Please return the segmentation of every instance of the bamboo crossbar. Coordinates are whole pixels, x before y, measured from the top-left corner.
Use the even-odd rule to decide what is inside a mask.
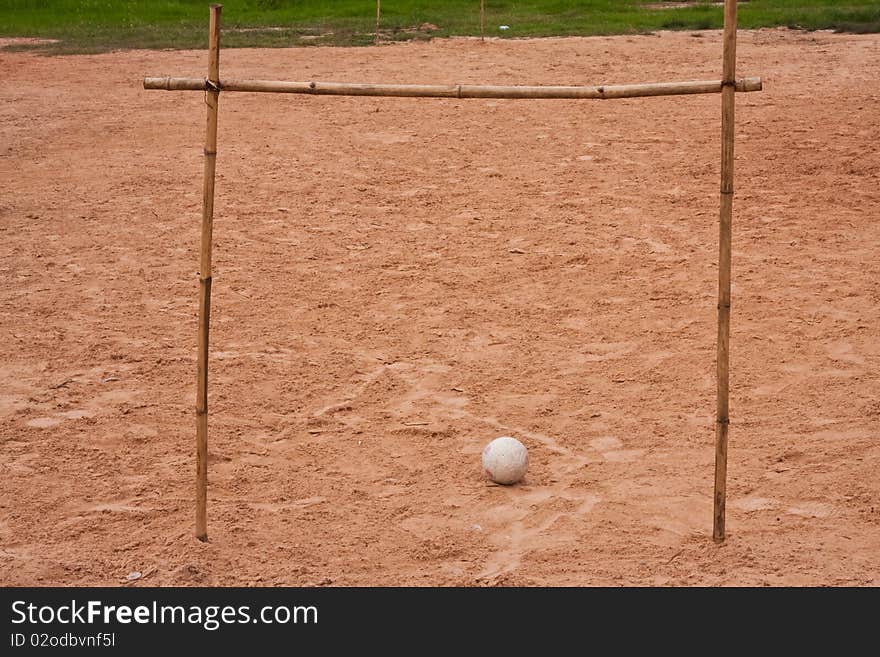
[[[273,81],[263,80],[220,80],[216,86],[203,78],[145,77],[144,89],[175,91],[220,91],[257,92],[352,96],[468,98],[521,99],[610,99],[678,95],[720,93],[724,87],[723,80],[648,83],[636,84],[588,86],[527,86],[447,85],[370,84],[358,83]],[[762,90],[762,80],[758,77],[736,78],[733,86],[737,92],[753,92]]]

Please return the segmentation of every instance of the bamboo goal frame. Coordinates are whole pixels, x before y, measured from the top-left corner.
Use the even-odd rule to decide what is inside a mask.
[[[736,78],[737,0],[725,0],[724,11],[722,79],[718,80],[591,86],[408,85],[250,80],[222,80],[219,75],[220,29],[221,4],[210,4],[208,78],[145,77],[144,89],[176,91],[201,91],[205,93],[207,107],[200,256],[196,415],[196,476],[195,535],[200,540],[207,541],[208,354],[212,276],[211,261],[219,96],[230,91],[360,96],[460,98],[533,99],[608,99],[715,93],[721,93],[721,184],[720,188],[716,379],[717,383],[715,468],[713,507],[713,539],[720,543],[725,537],[726,482],[729,421],[729,364],[732,226],[735,122],[734,124],[735,92],[755,92],[763,88],[759,77]],[[380,9],[377,1],[377,22]]]

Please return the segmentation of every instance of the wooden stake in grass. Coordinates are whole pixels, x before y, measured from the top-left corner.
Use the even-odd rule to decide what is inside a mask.
[[[726,480],[729,422],[729,353],[730,331],[731,274],[733,179],[734,170],[736,34],[737,30],[737,0],[725,0],[723,45],[722,135],[721,187],[720,192],[718,314],[717,349],[717,404],[713,539],[718,543],[725,539]]]
[[[485,17],[485,0],[480,0],[480,29],[481,41],[484,41]]]
[[[378,45],[379,43],[380,17],[381,19],[381,0],[377,0],[376,24],[375,35],[375,44]]]
[[[212,276],[211,268],[213,215],[218,120],[220,20],[222,5],[214,4],[210,6],[209,51],[209,61],[206,93],[207,117],[204,158],[203,201],[200,253],[199,288],[199,308],[196,415],[197,419],[196,518],[196,537],[202,541],[207,541],[207,456],[208,400],[207,396],[209,331]]]

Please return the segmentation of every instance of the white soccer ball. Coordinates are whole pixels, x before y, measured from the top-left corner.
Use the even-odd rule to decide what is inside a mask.
[[[528,450],[521,442],[514,438],[507,436],[502,436],[491,441],[484,449],[482,453],[482,463],[483,469],[488,478],[496,483],[504,485],[514,484],[520,481],[526,473],[528,466]]]

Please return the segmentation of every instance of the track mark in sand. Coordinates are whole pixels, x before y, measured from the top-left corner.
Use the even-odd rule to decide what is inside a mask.
[[[610,462],[621,463],[628,463],[633,462],[641,458],[646,451],[642,449],[630,449],[628,450],[614,450],[603,452],[602,455],[603,459]]]
[[[483,570],[477,575],[477,579],[484,580],[490,580],[507,573],[515,571],[521,564],[523,550],[522,546],[524,530],[522,521],[514,521],[510,526],[506,537],[509,541],[508,546],[495,552],[487,561]]]
[[[368,375],[353,391],[342,400],[320,408],[312,414],[316,419],[335,412],[351,410],[351,406],[367,391],[370,386],[386,374],[391,374],[408,386],[410,390],[394,405],[394,410],[403,411],[405,415],[420,402],[427,402],[430,406],[427,419],[437,421],[466,419],[491,426],[505,433],[522,436],[541,444],[556,453],[574,456],[570,450],[563,446],[552,436],[503,423],[493,417],[483,416],[472,413],[465,408],[468,401],[465,395],[440,392],[441,386],[437,380],[439,375],[448,372],[450,367],[442,365],[426,365],[418,366],[403,362],[397,362],[382,366]]]
[[[611,436],[605,436],[590,440],[590,446],[599,452],[621,448],[623,445],[622,441],[615,437]]]
[[[64,420],[61,418],[39,417],[41,418],[35,418],[26,422],[26,426],[37,428],[49,428],[59,424]]]
[[[737,499],[730,501],[730,506],[743,511],[749,512],[773,509],[779,505],[778,501],[773,499],[760,497],[747,497],[745,498]]]
[[[854,348],[850,343],[844,342],[839,342],[828,347],[827,350],[829,356],[832,360],[850,363],[861,366],[865,365],[865,358],[859,354],[854,352]]]
[[[511,522],[507,531],[495,534],[507,545],[492,554],[477,577],[483,580],[491,580],[516,570],[521,564],[523,555],[527,552],[530,540],[548,530],[561,518],[583,516],[590,513],[601,500],[600,496],[590,493],[579,497],[568,491],[550,493],[543,491],[537,495],[524,495],[521,501],[534,505],[536,497],[540,497],[542,501],[555,497],[565,500],[578,502],[578,506],[572,511],[553,512],[531,526],[527,526],[528,518],[535,514],[521,510],[519,518]],[[495,509],[488,511],[494,515]]]
[[[386,145],[393,145],[407,143],[413,141],[413,136],[406,134],[402,134],[383,132],[366,132],[359,135],[362,141],[379,143]]]
[[[643,242],[647,245],[651,253],[660,254],[666,254],[674,251],[674,249],[664,242],[648,238],[643,238]]]
[[[551,451],[561,454],[574,457],[573,453],[567,448],[563,446],[554,438],[546,434],[503,423],[494,417],[478,415],[466,409],[467,397],[461,396],[451,400],[448,395],[445,399],[440,399],[444,414],[447,419],[466,419],[490,426],[502,432],[515,436],[521,436],[543,445]],[[408,381],[412,385],[422,387],[421,396],[436,396],[433,390],[424,389],[424,383]]]
[[[247,504],[255,509],[274,512],[303,509],[320,504],[326,501],[326,498],[321,496],[310,497],[283,503],[272,503],[250,502]]]
[[[599,452],[604,460],[610,462],[626,463],[635,461],[642,457],[646,451],[642,449],[621,449],[623,445],[622,441],[612,436],[606,436],[591,440],[589,445]]]
[[[93,412],[86,410],[72,410],[58,413],[56,417],[42,417],[31,419],[26,422],[26,426],[37,428],[48,428],[56,426],[66,420],[73,420],[93,417]]]
[[[107,511],[114,512],[120,512],[124,513],[129,512],[144,512],[152,510],[148,508],[138,507],[125,503],[100,503],[85,508],[85,511],[89,513],[99,513]]]
[[[490,580],[514,571],[520,566],[523,556],[530,548],[530,543],[537,546],[537,537],[563,517],[578,518],[589,514],[598,503],[602,501],[602,497],[594,493],[577,492],[562,483],[556,485],[522,493],[514,488],[510,490],[513,506],[518,512],[506,531],[500,529],[495,532],[496,543],[505,544],[490,556],[478,577],[484,580]],[[640,458],[646,451],[641,449],[622,449],[625,443],[613,436],[603,436],[590,440],[590,447],[599,453],[606,462],[631,462]],[[551,449],[555,446],[560,458],[553,462],[553,474],[556,479],[564,480],[566,476],[594,460],[587,456],[580,456],[561,446],[549,436],[542,436]],[[554,500],[577,503],[573,510],[556,511],[545,516],[547,504],[552,504]],[[486,526],[497,520],[494,509],[487,514]],[[521,432],[527,437],[532,432]]]
[[[13,560],[19,560],[31,565],[35,563],[44,563],[45,559],[37,547],[37,552],[35,555],[35,544],[31,543],[20,543],[18,544],[8,544],[0,549],[0,557]]]
[[[783,365],[782,370],[790,375],[786,377],[776,377],[770,382],[756,387],[752,390],[756,395],[773,397],[794,386],[798,386],[804,383],[813,372],[813,370],[809,364],[803,363],[791,363]]]
[[[242,359],[252,359],[284,362],[289,359],[291,355],[295,353],[294,350],[286,348],[266,348],[261,350],[241,352],[233,350],[215,351],[211,352],[211,358],[220,361]]]
[[[410,390],[403,403],[408,406],[421,399],[431,402],[433,418],[439,420],[467,420],[492,427],[502,433],[526,439],[543,446],[557,455],[552,461],[551,480],[561,482],[532,490],[520,487],[498,488],[509,496],[507,503],[495,506],[486,512],[478,524],[488,532],[488,538],[498,547],[487,560],[478,576],[482,580],[491,580],[517,569],[525,553],[539,545],[538,537],[562,518],[576,518],[588,515],[603,498],[593,493],[573,490],[566,483],[572,475],[596,460],[595,456],[579,453],[564,446],[553,436],[506,423],[494,417],[476,414],[466,408],[468,400],[465,395],[452,395],[438,392],[442,387],[436,375],[449,371],[449,367],[439,366],[418,367],[404,363],[396,363],[388,368],[408,385]],[[591,445],[606,458],[622,460],[635,460],[644,450],[625,450],[620,440],[610,436],[593,440]],[[606,344],[601,346],[608,357],[618,357],[629,351],[629,344]],[[548,511],[547,507],[562,503],[567,509]]]
[[[60,527],[64,527],[78,523],[88,521],[100,516],[105,513],[128,514],[146,514],[157,510],[152,507],[142,507],[132,505],[137,502],[137,498],[132,498],[124,500],[84,504],[72,508],[73,513],[57,525]]]
[[[522,436],[541,444],[556,453],[574,456],[570,450],[560,444],[552,436],[503,423],[493,417],[479,415],[466,410],[467,397],[461,394],[439,393],[440,386],[436,381],[437,375],[450,371],[448,366],[436,365],[417,367],[407,363],[398,362],[385,367],[383,371],[390,371],[410,387],[410,391],[398,405],[398,408],[408,408],[420,401],[429,401],[433,407],[430,420],[455,420],[466,419],[491,426],[505,433]]]
[[[406,418],[416,411],[422,419],[437,422],[464,420],[491,427],[502,433],[526,439],[542,446],[557,456],[551,462],[550,480],[561,482],[531,490],[526,487],[498,487],[497,492],[508,495],[507,500],[483,512],[483,516],[476,525],[497,548],[488,558],[478,576],[480,580],[490,580],[517,570],[524,554],[540,545],[539,537],[562,518],[579,518],[589,514],[602,499],[599,495],[570,488],[567,482],[588,464],[596,461],[596,455],[579,453],[563,445],[553,436],[506,423],[494,417],[474,413],[467,409],[468,399],[465,394],[450,394],[440,376],[450,371],[450,367],[438,364],[418,365],[402,362],[396,362],[381,367],[370,374],[343,400],[323,407],[312,414],[319,418],[338,411],[351,410],[352,405],[367,392],[368,388],[385,374],[392,375],[406,386],[406,392],[393,401],[392,410]],[[612,437],[594,439],[591,444],[606,460],[629,461],[640,457],[644,450],[625,450],[620,440]],[[629,346],[605,345],[607,357],[617,357],[628,351]],[[418,530],[419,522],[413,520],[407,523],[408,530]],[[436,528],[438,518],[431,516],[429,525]]]
[[[346,410],[350,410],[351,404],[355,402],[360,396],[364,394],[369,387],[389,371],[390,365],[382,365],[367,376],[354,390],[351,394],[347,396],[344,400],[327,405],[319,409],[312,414],[314,418],[319,418],[325,415]]]
[[[620,359],[636,350],[636,345],[631,342],[595,342],[581,344],[577,353],[573,354],[570,358],[572,362],[580,364]],[[570,317],[562,322],[563,327],[579,331],[588,331],[592,329],[593,325],[589,318],[577,317]]]
[[[66,419],[79,419],[91,417],[93,416],[93,412],[86,410],[73,410],[60,413],[60,415]]]
[[[466,409],[468,400],[465,395],[440,392],[441,386],[437,380],[439,375],[448,372],[450,367],[442,365],[426,365],[418,366],[408,363],[397,362],[380,367],[370,374],[343,400],[326,406],[314,412],[313,417],[319,418],[327,414],[343,410],[350,410],[351,405],[366,392],[369,387],[386,373],[394,375],[408,386],[409,390],[395,406],[395,410],[409,411],[419,402],[426,402],[430,404],[429,416],[425,419],[437,421],[466,419],[490,426],[503,432],[524,437],[543,445],[551,451],[581,460],[551,436],[501,422],[497,418],[475,414]],[[590,459],[585,459],[581,465]]]
[[[26,409],[28,406],[27,396],[23,395],[0,395],[0,417],[13,416],[19,411]],[[0,371],[0,376],[2,376],[2,371]]]
[[[453,415],[456,420],[465,417],[474,421],[491,426],[501,431],[513,436],[522,436],[530,439],[543,445],[553,452],[570,456],[574,456],[571,450],[559,444],[555,438],[545,434],[502,423],[495,418],[477,415],[463,409]]]
[[[834,509],[831,505],[819,502],[804,502],[794,506],[790,507],[785,511],[790,514],[800,516],[806,518],[824,518],[829,517],[833,514]]]
[[[643,355],[643,367],[649,370],[659,366],[665,361],[677,355],[673,352],[660,350],[655,352],[647,353]]]

